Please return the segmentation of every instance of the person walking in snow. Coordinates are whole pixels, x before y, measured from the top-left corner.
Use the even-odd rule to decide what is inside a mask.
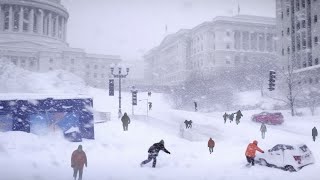
[[[260,128],[262,139],[266,138],[265,137],[265,132],[267,132],[267,128],[265,124],[266,123],[262,123]]]
[[[149,111],[152,110],[152,102],[149,102],[148,106],[149,104]]]
[[[233,121],[234,117],[234,113],[231,113],[229,116],[230,123]]]
[[[198,108],[197,109],[198,105],[197,107],[197,102],[194,101],[195,112],[197,112]]]
[[[312,130],[312,134],[313,140],[314,142],[316,140],[316,136],[318,136],[318,133],[316,128],[315,126]]]
[[[154,144],[149,148],[148,153],[149,153],[148,155],[148,159],[142,162],[141,162],[140,166],[143,167],[143,165],[147,164],[148,163],[153,160],[152,167],[154,168],[156,167],[156,163],[157,159],[156,159],[158,155],[160,150],[161,150],[167,153],[168,154],[172,154],[165,148],[164,143],[164,141],[162,140],[159,142]]]
[[[78,180],[82,180],[82,177],[84,165],[87,167],[87,159],[86,154],[82,149],[82,145],[79,145],[77,150],[76,150],[72,153],[71,160],[71,167],[72,167],[74,172],[73,174],[74,180],[76,180],[78,172],[79,172],[79,176]]]
[[[223,114],[224,123],[226,123],[228,116],[229,115],[225,112],[224,116]]]
[[[236,124],[238,125],[240,122],[241,117],[243,116],[240,110],[239,109],[236,113]]]
[[[215,145],[215,142],[213,141],[211,137],[210,138],[208,142],[208,144],[210,155],[213,151],[213,149]]]
[[[130,119],[128,115],[126,114],[128,113],[124,113],[124,114],[121,119],[123,125],[123,129],[124,131],[128,131],[128,126],[130,123]]]
[[[256,153],[256,151],[258,151],[262,153],[264,153],[264,151],[260,149],[257,145],[258,145],[258,143],[255,139],[252,144],[251,142],[247,147],[245,154],[248,164],[248,165],[252,164],[250,165],[254,166],[254,160]]]

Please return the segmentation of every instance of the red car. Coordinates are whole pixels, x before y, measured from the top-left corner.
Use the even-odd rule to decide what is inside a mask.
[[[271,113],[265,112],[261,112],[261,113],[253,115],[251,119],[252,119],[252,121],[263,123],[267,124],[274,125],[282,124],[284,122],[283,115],[279,112]]]

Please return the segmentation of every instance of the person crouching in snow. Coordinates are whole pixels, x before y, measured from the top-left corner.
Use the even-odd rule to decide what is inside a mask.
[[[82,180],[83,169],[84,165],[87,167],[87,159],[86,154],[82,149],[82,145],[79,145],[77,150],[76,150],[72,153],[71,162],[71,167],[73,168],[74,172],[73,176],[75,180],[76,180],[76,178],[79,171],[79,176],[78,180]]]
[[[215,143],[212,139],[211,137],[208,142],[208,144],[210,155],[213,151],[213,149],[215,145]]]
[[[260,151],[258,152],[264,153],[263,149],[262,151],[257,145],[258,143],[255,139],[252,144],[251,142],[247,147],[245,154],[246,158],[248,162],[248,165],[252,164],[250,165],[254,166],[254,160],[256,153],[256,151]]]
[[[160,150],[161,150],[167,153],[168,154],[170,154],[170,152],[166,149],[164,145],[164,141],[162,140],[158,143],[156,143],[151,146],[148,151],[149,155],[148,153],[148,159],[144,161],[140,164],[141,167],[145,164],[149,163],[152,159],[153,161],[152,167],[155,168],[156,166],[156,161],[157,161],[156,159]]]

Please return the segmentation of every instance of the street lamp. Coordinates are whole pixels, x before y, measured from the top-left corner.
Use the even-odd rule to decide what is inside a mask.
[[[129,68],[126,68],[126,74],[122,74],[122,67],[119,66],[118,69],[118,74],[114,74],[114,68],[113,66],[109,69],[111,69],[111,74],[112,74],[114,78],[119,78],[119,105],[118,116],[120,119],[122,115],[121,108],[121,80],[122,78],[126,78],[126,76],[127,76],[129,72]]]

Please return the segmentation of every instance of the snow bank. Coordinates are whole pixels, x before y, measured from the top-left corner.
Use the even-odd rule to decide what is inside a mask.
[[[40,94],[38,93],[45,94],[62,94],[66,93],[71,94],[86,94],[87,92],[86,88],[85,83],[82,79],[71,73],[62,70],[58,70],[52,71],[45,73],[38,73],[32,72],[18,68],[10,62],[5,60],[0,60],[0,93],[33,93]]]

